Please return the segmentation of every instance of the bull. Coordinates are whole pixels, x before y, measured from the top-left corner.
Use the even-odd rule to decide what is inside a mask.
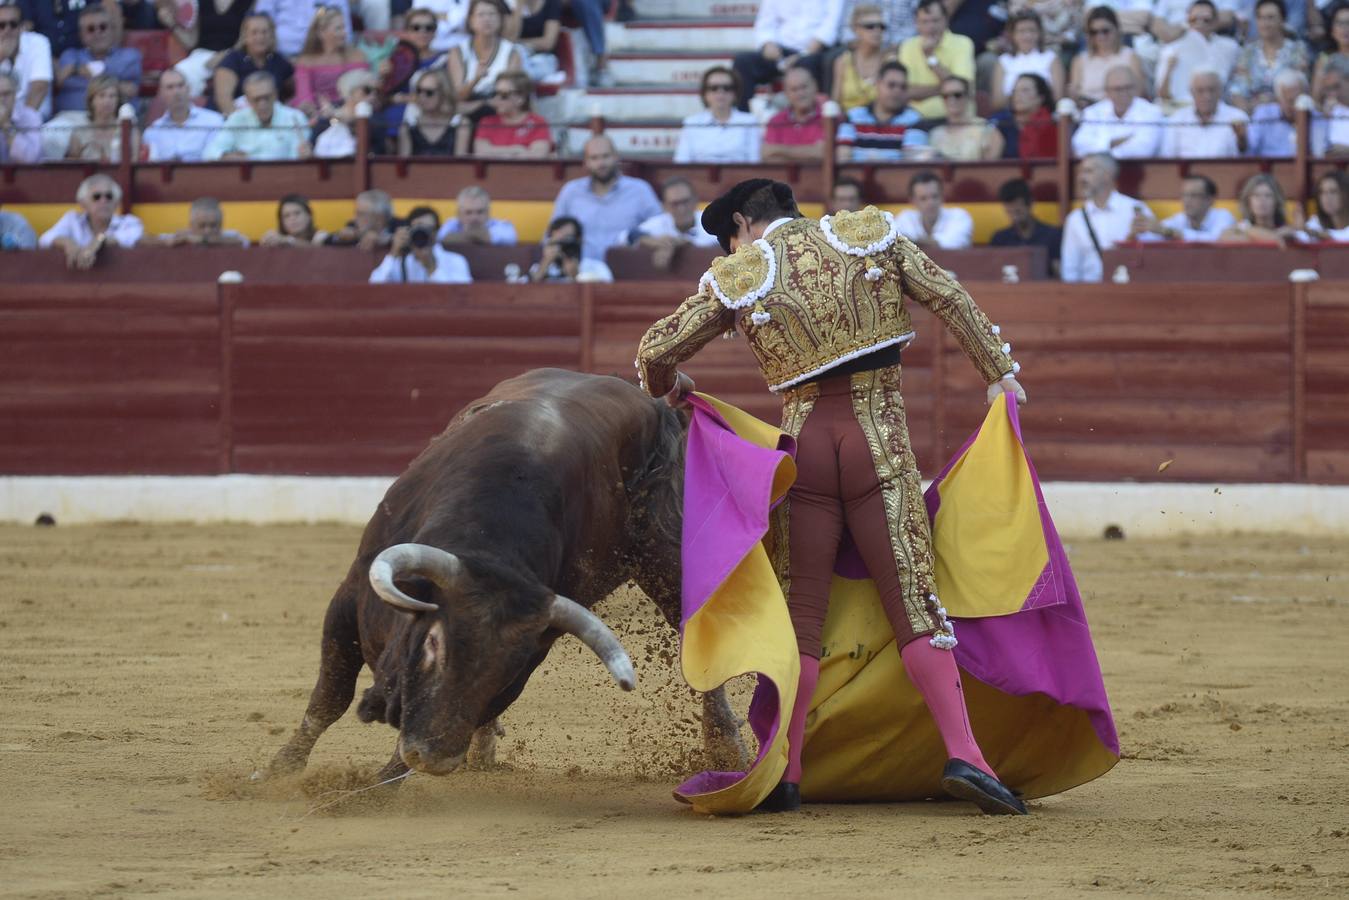
[[[323,625],[319,673],[300,726],[261,776],[302,770],[319,736],[349,709],[362,664],[370,666],[375,679],[357,707],[359,720],[385,722],[400,731],[393,756],[380,773],[381,781],[414,771],[446,775],[470,756],[490,763],[501,716],[560,637],[572,633],[594,650],[623,689],[635,687],[635,674],[627,652],[591,607],[631,579],[642,589],[676,630],[680,622],[680,538],[685,423],[678,413],[619,378],[544,368],[504,382],[462,410],[392,485],[365,529],[355,559],[329,604]],[[722,763],[743,763],[737,723],[722,690],[703,695],[703,739]]]

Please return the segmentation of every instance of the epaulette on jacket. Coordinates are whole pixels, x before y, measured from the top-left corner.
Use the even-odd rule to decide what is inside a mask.
[[[898,235],[893,215],[870,205],[862,210],[854,212],[844,211],[825,216],[820,221],[820,227],[828,243],[840,252],[859,257],[863,257],[884,251],[894,243]]]
[[[725,307],[737,310],[753,305],[755,309],[751,317],[754,324],[762,325],[771,318],[759,301],[771,291],[776,281],[777,267],[775,254],[767,242],[760,239],[748,244],[743,244],[732,255],[716,258],[700,282],[700,287],[711,291]]]

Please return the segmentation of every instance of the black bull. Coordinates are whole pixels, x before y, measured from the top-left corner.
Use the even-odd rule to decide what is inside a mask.
[[[557,638],[570,631],[591,646],[626,690],[634,685],[631,664],[615,638],[589,609],[630,579],[636,582],[677,630],[680,619],[680,549],[684,422],[680,415],[619,378],[544,369],[506,381],[461,411],[391,486],[364,531],[356,559],[330,602],[324,621],[319,675],[300,727],[270,763],[269,774],[303,769],[316,740],[349,708],[362,664],[370,666],[376,679],[357,708],[362,721],[384,721],[400,730],[399,740],[380,778],[399,776],[410,768],[439,775],[452,770],[469,756],[491,763],[498,716],[516,699]],[[734,717],[721,690],[704,695],[704,740],[722,765],[735,765],[743,758]]]

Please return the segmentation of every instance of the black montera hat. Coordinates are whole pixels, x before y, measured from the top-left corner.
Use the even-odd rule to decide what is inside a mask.
[[[730,239],[738,230],[733,220],[734,213],[739,212],[748,198],[762,188],[780,185],[787,200],[792,201],[792,193],[788,185],[765,178],[753,178],[738,183],[709,204],[702,213],[701,222],[703,229],[716,238],[725,252],[730,253]]]

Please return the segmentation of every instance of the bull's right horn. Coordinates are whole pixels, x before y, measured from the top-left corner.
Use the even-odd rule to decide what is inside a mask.
[[[414,599],[396,587],[396,578],[414,575],[426,578],[442,588],[451,590],[462,570],[462,563],[455,555],[437,547],[415,543],[403,543],[386,548],[371,563],[369,577],[372,587],[382,600],[392,606],[411,612],[436,611],[438,605]]]
[[[553,627],[577,636],[600,657],[613,677],[624,691],[632,691],[636,685],[636,676],[631,660],[618,639],[599,617],[575,601],[555,593],[551,611],[551,623]]]

